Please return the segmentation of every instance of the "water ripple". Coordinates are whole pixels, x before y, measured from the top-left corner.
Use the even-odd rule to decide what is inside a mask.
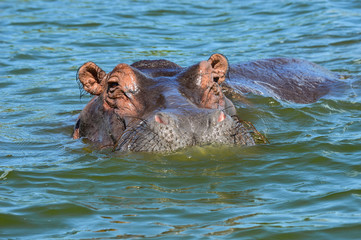
[[[231,1],[195,1],[185,0],[180,2],[143,0],[115,2],[105,1],[1,1],[0,28],[1,39],[0,76],[1,101],[0,108],[0,213],[1,238],[48,239],[111,239],[115,238],[192,239],[358,239],[360,234],[360,175],[361,171],[360,70],[361,43],[359,26],[361,5],[359,1]],[[214,52],[224,53],[232,63],[271,57],[295,57],[310,60],[344,76],[345,87],[336,89],[329,95],[314,104],[298,105],[260,96],[246,96],[248,101],[237,103],[239,116],[252,122],[270,140],[270,144],[247,148],[210,146],[192,148],[169,154],[114,153],[94,150],[88,142],[71,140],[73,125],[79,112],[90,99],[88,95],[80,99],[75,77],[76,71],[84,62],[93,61],[108,72],[119,63],[131,63],[138,60],[166,58],[185,67],[206,59]]]

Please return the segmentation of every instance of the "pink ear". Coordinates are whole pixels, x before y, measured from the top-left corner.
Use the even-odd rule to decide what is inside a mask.
[[[106,75],[106,73],[99,67],[94,63],[92,62],[86,62],[78,71],[78,77],[83,86],[84,90],[93,95],[100,95],[103,91],[103,86],[100,84],[102,80]]]
[[[220,54],[216,53],[218,54],[213,54],[208,60],[208,61],[211,65],[213,69],[213,75],[214,81],[220,84],[225,80],[227,72],[228,72],[228,61],[226,57],[224,55]]]

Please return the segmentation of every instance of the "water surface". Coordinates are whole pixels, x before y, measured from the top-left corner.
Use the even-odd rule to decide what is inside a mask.
[[[98,1],[2,0],[0,4],[0,197],[0,237],[15,239],[111,239],[115,238],[148,239],[359,239],[361,232],[361,108],[360,89],[361,41],[361,2],[356,0],[340,1],[323,0],[315,1],[290,1],[286,0],[264,1],[154,1],[148,0]],[[88,95],[81,98],[75,76],[77,70],[84,62],[93,61],[108,72],[119,63],[131,63],[138,60],[166,58],[185,67],[205,59],[217,52],[226,55],[231,63],[235,63],[271,57],[294,57],[307,59],[346,76],[345,81],[349,87],[312,104],[294,104],[260,96],[247,96],[250,106],[237,102],[239,116],[250,121],[270,140],[271,144],[245,148],[233,147],[197,147],[170,154],[155,154],[113,153],[109,151],[95,151],[86,142],[71,139],[72,127],[80,111],[90,99]]]

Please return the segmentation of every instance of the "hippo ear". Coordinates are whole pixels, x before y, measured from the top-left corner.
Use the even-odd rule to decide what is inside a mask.
[[[218,54],[213,54],[208,60],[208,61],[211,65],[213,69],[213,80],[218,83],[220,84],[225,80],[227,72],[228,72],[228,61],[226,57],[224,55],[220,54],[216,53]]]
[[[99,95],[103,92],[103,88],[101,84],[100,84],[102,80],[106,75],[106,73],[99,67],[94,63],[92,62],[88,62],[79,68],[78,73],[78,79],[79,79],[83,86],[84,90],[93,95]]]

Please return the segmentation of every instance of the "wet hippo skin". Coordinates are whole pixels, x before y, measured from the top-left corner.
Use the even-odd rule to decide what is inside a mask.
[[[119,64],[109,73],[105,72],[93,62],[87,62],[78,70],[78,78],[84,90],[95,96],[81,112],[75,125],[73,139],[85,137],[99,147],[110,147],[115,150],[128,151],[168,152],[196,145],[221,144],[252,146],[260,142],[266,142],[265,138],[248,122],[240,120],[237,116],[235,108],[231,100],[226,97],[222,90],[238,94],[250,92],[257,94],[268,95],[285,100],[300,103],[307,103],[315,101],[329,91],[331,83],[338,81],[336,75],[317,65],[303,60],[277,58],[230,66],[225,56],[218,54],[213,54],[208,60],[200,62],[192,66],[185,68],[166,60],[145,60],[136,62],[131,65]]]
[[[339,81],[340,76],[314,63],[302,59],[282,58],[271,58],[231,66],[229,73],[229,77],[223,86],[229,90],[239,94],[250,93],[267,96],[287,101],[306,104],[315,102],[320,98],[329,93],[332,89],[344,86],[344,82]]]

